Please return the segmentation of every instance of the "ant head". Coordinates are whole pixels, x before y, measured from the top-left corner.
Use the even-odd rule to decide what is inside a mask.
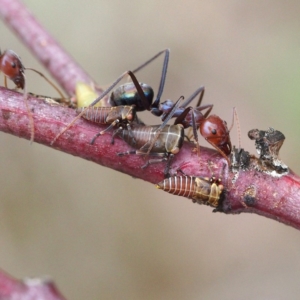
[[[227,123],[219,117],[215,115],[211,115],[201,123],[200,130],[201,134],[206,140],[217,148],[224,152],[227,155],[229,155],[231,151],[231,143],[229,133],[229,131],[227,127]]]
[[[21,61],[19,56],[14,52],[11,50],[7,50],[1,55],[0,60],[0,69],[4,74],[6,76],[15,83],[17,87],[23,89],[25,84],[24,69],[24,67]]]

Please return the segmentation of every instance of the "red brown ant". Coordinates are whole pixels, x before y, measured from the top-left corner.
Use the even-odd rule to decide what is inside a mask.
[[[169,57],[169,49],[165,49],[154,56],[139,67],[132,71],[126,71],[107,89],[87,107],[81,109],[79,115],[61,132],[54,139],[51,144],[53,144],[59,136],[69,128],[79,118],[87,114],[88,109],[91,113],[91,108],[112,91],[119,82],[125,77],[130,76],[133,82],[122,85],[112,92],[108,102],[114,107],[119,107],[129,105],[134,105],[136,111],[148,110],[153,114],[157,116],[161,116],[164,125],[166,124],[165,120],[171,111],[175,106],[174,102],[170,100],[160,103],[160,99],[162,94],[165,82]],[[231,128],[228,130],[226,122],[216,115],[208,116],[214,105],[209,105],[201,106],[202,99],[204,94],[204,87],[200,87],[179,107],[178,105],[171,117],[177,117],[175,124],[182,124],[185,128],[192,127],[194,136],[198,145],[198,138],[197,129],[199,128],[202,136],[230,163],[228,156],[231,152],[231,143],[229,133]],[[143,68],[163,53],[165,53],[162,74],[156,99],[152,104],[153,96],[153,91],[151,87],[147,85],[139,83],[134,74],[138,71]],[[152,140],[147,153],[149,154],[163,126],[161,126],[157,129],[156,136]],[[199,100],[196,108],[187,107],[198,94]],[[208,110],[204,113],[201,112],[206,109]]]
[[[28,105],[27,96],[25,74],[25,70],[30,70],[35,72],[44,78],[60,95],[61,99],[65,99],[61,91],[44,75],[40,72],[34,69],[30,68],[25,68],[22,63],[21,59],[14,51],[10,50],[5,50],[2,54],[0,50],[0,70],[4,75],[4,84],[7,89],[7,78],[14,82],[17,89],[24,89],[24,100],[28,115],[29,118],[29,122],[31,130],[31,135],[30,142],[32,143],[34,139],[34,122],[32,113]]]
[[[231,127],[228,129],[226,121],[222,120],[219,116],[215,115],[209,115],[212,109],[212,105],[201,106],[202,99],[204,94],[204,87],[202,91],[201,89],[199,100],[196,108],[187,107],[182,114],[177,117],[174,124],[182,124],[185,128],[192,127],[194,137],[197,143],[198,154],[199,152],[198,138],[197,129],[199,129],[200,133],[205,139],[208,142],[226,159],[230,165],[230,161],[228,157],[232,151],[232,147],[229,133],[230,133],[234,123],[234,115],[237,119],[235,107],[233,110],[233,118]],[[206,109],[208,110],[203,114],[200,112]]]

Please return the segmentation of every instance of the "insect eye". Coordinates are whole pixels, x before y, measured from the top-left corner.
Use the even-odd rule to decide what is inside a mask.
[[[12,62],[11,65],[12,68],[16,68],[16,63],[14,62]]]
[[[211,133],[214,135],[217,133],[216,129],[212,129]]]

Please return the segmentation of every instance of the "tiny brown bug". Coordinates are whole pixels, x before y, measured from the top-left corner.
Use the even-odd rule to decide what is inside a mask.
[[[182,196],[186,197],[190,199],[195,203],[204,204],[209,205],[213,207],[218,207],[220,203],[220,199],[222,192],[224,188],[222,184],[220,179],[216,179],[213,177],[209,179],[200,177],[190,176],[174,176],[166,179],[158,183],[156,187],[165,191],[171,194]]]

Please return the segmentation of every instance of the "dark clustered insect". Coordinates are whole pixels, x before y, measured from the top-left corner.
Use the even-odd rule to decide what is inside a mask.
[[[250,157],[251,159],[249,152],[241,148],[239,149],[235,147],[233,147],[230,158],[231,162],[231,168],[233,172],[238,172],[236,171],[244,170],[248,169],[250,162]]]
[[[284,175],[288,172],[288,168],[279,158],[279,151],[283,144],[285,137],[281,132],[270,127],[267,131],[255,129],[249,131],[248,135],[251,140],[255,140],[255,145],[257,152],[259,155],[259,165],[257,166],[260,170],[280,176],[280,175]]]
[[[285,137],[282,132],[272,129],[274,128],[269,128],[267,131],[255,129],[248,131],[248,135],[251,140],[255,140],[255,143],[256,149],[261,159],[275,159],[279,156],[279,151],[285,139]]]

